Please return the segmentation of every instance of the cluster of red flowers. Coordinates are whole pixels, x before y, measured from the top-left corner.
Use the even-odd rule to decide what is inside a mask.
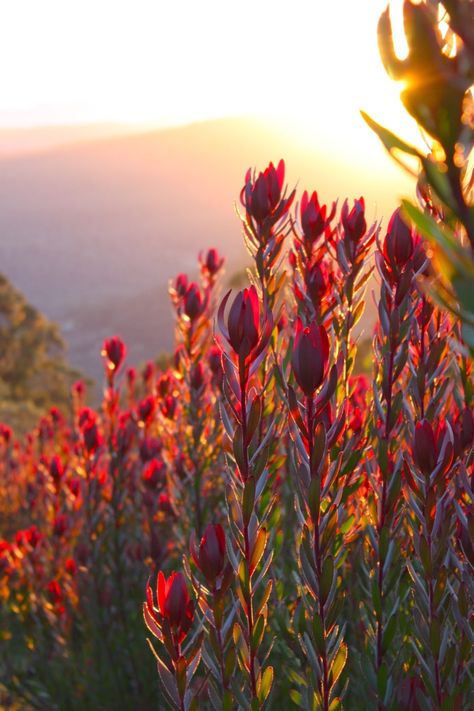
[[[456,325],[428,299],[419,282],[431,273],[421,240],[396,210],[380,240],[380,226],[367,224],[363,197],[338,209],[321,204],[318,194],[305,192],[293,216],[294,191],[285,189],[285,167],[283,161],[258,174],[248,171],[241,194],[243,230],[255,267],[251,284],[234,295],[217,296],[224,262],[215,248],[199,255],[199,278],[192,282],[182,273],[169,286],[176,317],[176,348],[167,370],[150,361],[140,371],[126,365],[126,347],[116,335],[103,343],[104,393],[100,408],[87,407],[84,383],[74,385],[70,416],[53,409],[21,443],[7,426],[0,425],[0,487],[8,495],[2,505],[0,552],[0,605],[5,637],[0,655],[0,682],[26,704],[45,697],[71,708],[93,708],[96,698],[115,708],[153,708],[159,689],[139,618],[145,580],[150,576],[142,613],[154,638],[160,685],[172,707],[182,708],[251,706],[339,708],[348,687],[354,700],[387,709],[390,696],[402,703],[414,679],[424,706],[458,704],[467,697],[469,578],[474,434],[472,367]],[[358,356],[365,291],[376,261],[380,290],[372,363],[366,368]]]

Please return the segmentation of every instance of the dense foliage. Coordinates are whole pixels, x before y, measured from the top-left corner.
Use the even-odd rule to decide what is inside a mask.
[[[396,209],[385,228],[367,224],[364,199],[323,206],[316,191],[299,194],[285,186],[285,166],[282,161],[259,172],[248,170],[240,196],[244,241],[253,262],[245,289],[220,295],[223,260],[214,248],[201,255],[198,282],[181,273],[169,286],[176,319],[176,347],[171,368],[125,369],[126,346],[116,335],[104,342],[104,399],[97,411],[86,406],[84,384],[73,385],[71,417],[54,408],[25,439],[17,440],[7,425],[0,428],[0,482],[4,496],[0,548],[0,691],[5,708],[11,702],[27,709],[324,709],[467,709],[473,694],[472,629],[474,549],[472,543],[474,460],[473,368],[462,305],[449,310],[436,295],[436,255],[404,213]],[[420,214],[443,233],[449,228],[460,249],[469,250],[469,223],[446,216],[428,176],[423,184]],[[358,374],[355,367],[367,286],[376,305],[371,375]],[[409,7],[407,17],[423,30],[428,10]]]

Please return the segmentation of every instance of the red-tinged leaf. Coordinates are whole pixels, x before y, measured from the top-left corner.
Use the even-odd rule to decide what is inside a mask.
[[[325,602],[330,592],[333,583],[334,575],[334,561],[331,555],[324,560],[322,570],[320,584],[320,593],[322,601]]]
[[[161,660],[158,657],[157,664],[158,672],[164,689],[168,696],[170,700],[176,707],[180,708],[180,700],[178,691],[175,679],[173,675]]]
[[[217,322],[219,329],[226,340],[229,342],[229,335],[227,327],[225,323],[224,315],[225,313],[225,308],[231,293],[230,289],[223,298],[219,306],[217,316]]]
[[[262,641],[265,629],[265,623],[266,621],[264,616],[260,615],[257,619],[254,627],[252,633],[251,648],[254,653],[257,651]]]
[[[150,612],[147,603],[143,603],[143,612],[145,623],[150,632],[155,636],[158,640],[163,641],[163,637],[161,629],[158,624],[154,616]]]
[[[314,434],[313,449],[311,460],[311,470],[313,474],[318,471],[321,463],[325,458],[327,452],[326,448],[327,444],[326,431],[324,424],[320,422],[317,426]]]
[[[242,511],[244,526],[247,526],[250,520],[253,511],[255,500],[255,480],[253,476],[250,476],[246,481],[244,487],[242,506]]]
[[[244,450],[242,439],[242,430],[239,424],[234,432],[233,443],[233,455],[240,472],[244,475],[245,473]]]
[[[321,411],[327,404],[333,395],[336,389],[337,383],[337,366],[335,363],[331,368],[329,375],[325,383],[317,397],[315,401],[315,407],[316,411]]]
[[[288,399],[290,414],[302,435],[307,441],[308,437],[308,432],[305,424],[302,418],[299,407],[297,398],[294,389],[290,386],[288,386]]]
[[[324,654],[325,648],[324,630],[323,628],[321,619],[318,613],[313,613],[313,632],[316,648],[320,655]]]
[[[309,488],[308,497],[308,503],[310,511],[311,516],[314,523],[319,518],[320,506],[320,480],[317,476],[312,478]]]
[[[233,674],[236,660],[235,649],[232,645],[230,645],[225,655],[224,662],[224,675],[226,680],[230,680]]]
[[[273,581],[271,579],[267,581],[264,593],[255,611],[255,616],[258,617],[267,603],[272,590],[273,585]]]
[[[247,444],[250,443],[257,428],[259,424],[261,418],[262,412],[262,407],[261,398],[258,396],[256,396],[253,401],[251,406],[250,411],[247,422]]]
[[[186,675],[187,665],[186,660],[184,656],[181,656],[176,660],[175,665],[176,679],[178,691],[180,698],[183,699],[185,694],[186,688]]]

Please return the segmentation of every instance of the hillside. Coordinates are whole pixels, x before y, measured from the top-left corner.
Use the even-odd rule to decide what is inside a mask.
[[[0,160],[0,268],[38,308],[60,323],[69,346],[71,363],[95,377],[101,377],[99,351],[103,337],[117,331],[129,342],[130,361],[141,361],[171,346],[171,316],[166,294],[168,279],[181,271],[194,270],[198,251],[215,245],[226,255],[228,276],[246,259],[240,236],[240,225],[234,209],[248,165],[263,167],[270,161],[285,157],[290,184],[298,182],[300,189],[317,189],[324,199],[365,196],[369,218],[385,216],[392,210],[404,184],[398,171],[387,161],[384,172],[371,175],[360,161],[348,169],[352,157],[337,160],[324,152],[309,152],[283,132],[251,119],[224,119],[139,134],[103,138],[44,149],[35,153]]]

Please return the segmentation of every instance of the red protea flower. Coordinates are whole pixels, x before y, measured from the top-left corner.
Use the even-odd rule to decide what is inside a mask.
[[[324,378],[327,368],[329,356],[329,342],[324,326],[319,326],[315,320],[310,326],[303,327],[300,317],[296,323],[296,333],[293,347],[292,366],[296,380],[301,389],[307,397],[312,397]]]
[[[273,327],[273,319],[270,309],[265,312],[262,325],[260,321],[260,306],[256,288],[252,286],[239,292],[235,298],[229,312],[226,326],[224,320],[224,312],[226,304],[231,292],[229,291],[222,301],[218,313],[218,321],[220,330],[238,357],[241,366],[246,365],[250,362],[256,360],[268,343]]]
[[[195,282],[191,282],[187,288],[183,298],[184,312],[191,322],[195,321],[202,313],[206,305],[206,300],[203,296],[199,287]]]
[[[216,346],[211,346],[208,352],[208,361],[211,372],[215,375],[220,374],[222,369],[221,360],[221,354],[220,349]]]
[[[8,425],[2,424],[0,422],[0,439],[6,446],[10,443],[12,436],[12,430]]]
[[[414,247],[412,232],[410,228],[402,218],[400,212],[400,207],[392,215],[388,226],[383,248],[383,254],[389,266],[393,269],[400,270],[404,268],[412,256]]]
[[[104,357],[106,369],[109,379],[113,379],[113,377],[120,367],[124,360],[126,353],[126,348],[124,342],[117,336],[113,336],[113,337],[104,341],[102,352],[102,356]]]
[[[341,219],[345,234],[352,242],[358,242],[366,232],[367,226],[365,215],[365,204],[364,199],[362,196],[359,200],[354,200],[354,205],[349,213],[348,201],[346,200],[343,205],[341,213]]]
[[[327,206],[319,204],[318,196],[316,191],[313,191],[311,198],[306,190],[303,194],[300,207],[300,216],[301,226],[305,240],[312,245],[323,233],[334,215],[335,209],[334,204],[330,214],[327,213]]]
[[[53,533],[56,537],[60,538],[64,535],[68,528],[68,519],[65,514],[61,514],[56,516],[53,522]]]
[[[222,267],[224,263],[224,259],[220,257],[217,249],[211,247],[208,251],[204,256],[201,252],[199,256],[199,261],[201,265],[201,271],[203,275],[209,279],[212,279],[218,272]]]
[[[49,471],[54,483],[57,491],[59,488],[60,482],[64,475],[65,471],[65,467],[62,462],[58,455],[54,455],[51,460],[49,467]]]
[[[205,373],[203,363],[200,361],[192,367],[190,375],[190,386],[192,390],[199,392],[203,387],[205,383]]]
[[[329,287],[329,282],[327,276],[327,269],[324,263],[315,263],[311,266],[309,268],[305,276],[305,280],[307,292],[316,310],[319,310],[328,293]]]
[[[82,432],[83,440],[85,448],[90,455],[94,454],[100,446],[102,442],[102,438],[99,431],[97,423],[95,420],[87,420],[82,428]]]
[[[159,455],[162,450],[163,446],[161,441],[156,438],[150,437],[145,437],[141,443],[139,452],[141,461],[144,463],[149,461]]]
[[[192,623],[194,612],[192,604],[183,574],[174,572],[173,571],[167,580],[161,570],[158,575],[157,584],[157,597],[160,613],[164,619],[168,621],[172,629],[175,628],[184,636]]]
[[[281,159],[276,169],[271,162],[264,172],[260,172],[256,180],[250,168],[246,173],[245,184],[241,194],[241,200],[248,214],[258,221],[263,221],[272,214],[280,201],[284,182],[285,170],[285,164]]]
[[[142,477],[143,482],[147,488],[153,491],[156,490],[159,485],[164,485],[166,478],[166,471],[164,463],[156,459],[152,459],[143,470]]]
[[[40,533],[35,525],[33,525],[27,529],[20,530],[16,532],[15,537],[16,544],[20,547],[30,547],[33,549],[35,549],[42,538],[42,534]]]
[[[65,569],[68,574],[72,577],[73,577],[77,574],[78,566],[76,560],[73,558],[67,558],[65,561]]]
[[[216,580],[222,572],[224,568],[226,546],[224,530],[220,524],[209,524],[205,530],[198,547],[196,545],[196,537],[194,533],[191,538],[190,548],[192,557],[198,569],[202,572],[209,584],[215,585]]]
[[[61,604],[64,598],[62,589],[59,583],[55,578],[48,583],[47,588],[48,595],[51,601],[56,605]]]
[[[143,369],[142,374],[142,378],[144,385],[148,388],[151,384],[154,379],[155,375],[155,365],[153,361],[148,361]]]
[[[156,401],[155,397],[150,395],[143,399],[139,404],[137,409],[138,413],[139,420],[145,424],[149,424],[153,417],[156,409]]]
[[[181,273],[175,278],[174,290],[178,297],[183,297],[188,287],[188,279],[187,274]]]
[[[413,458],[417,466],[425,475],[429,475],[436,466],[437,456],[437,450],[436,439],[430,423],[426,419],[416,423],[414,439],[412,449]]]

